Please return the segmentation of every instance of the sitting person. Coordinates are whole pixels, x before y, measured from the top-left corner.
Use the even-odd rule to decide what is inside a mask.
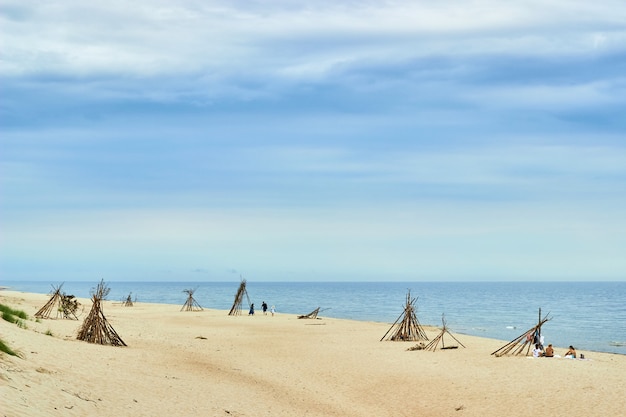
[[[576,358],[576,351],[574,347],[570,345],[569,348],[570,349],[566,352],[564,357],[567,358]]]
[[[552,346],[552,344],[549,344],[547,348],[545,350],[544,356],[547,357],[553,357],[554,355],[554,350]]]
[[[533,357],[538,357],[543,356],[543,353],[538,342],[537,344],[536,342],[535,347],[533,350]]]

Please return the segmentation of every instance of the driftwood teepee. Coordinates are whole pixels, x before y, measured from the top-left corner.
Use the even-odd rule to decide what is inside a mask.
[[[180,311],[194,311],[203,310],[203,308],[197,302],[194,298],[193,295],[195,291],[195,289],[185,289],[187,290],[183,290],[183,292],[187,293],[188,297],[185,303],[182,307]]]
[[[126,299],[126,300],[123,301],[123,306],[128,307],[132,307],[134,304],[131,297],[132,293],[131,291]]]
[[[411,299],[410,290],[406,297],[406,303],[403,311],[387,332],[380,340],[384,340],[387,335],[392,332],[390,336],[387,340],[398,341],[406,341],[429,340],[419,322],[416,315],[415,302],[417,298]]]
[[[448,331],[447,325],[444,317],[442,314],[442,324],[443,326],[440,333],[427,345],[424,348],[424,350],[428,350],[435,351],[440,342],[442,346],[441,349],[454,349],[459,347],[457,346],[445,346],[444,336],[446,333],[453,339],[461,346],[465,348],[465,346],[455,337]]]
[[[57,287],[52,286],[53,290],[51,293],[51,297],[47,303],[38,311],[35,313],[35,317],[40,318],[47,319],[51,318],[52,311],[56,311],[56,318],[73,319],[78,320],[76,314],[79,304],[73,295],[68,295],[61,292],[63,284],[62,284]]]
[[[243,300],[244,294],[247,299],[249,306],[250,304],[250,300],[246,288],[246,280],[242,279],[234,300],[233,304],[228,314],[229,315],[241,315]]]
[[[118,346],[127,346],[109,323],[103,313],[101,304],[102,300],[106,298],[110,290],[102,280],[92,293],[92,307],[90,312],[84,321],[82,326],[78,332],[77,339],[96,344]]]
[[[536,325],[513,340],[491,354],[497,357],[503,356],[508,354],[517,355],[523,354],[528,356],[532,346],[537,343],[540,343],[541,339],[541,327],[550,319],[547,315],[542,318],[541,309],[539,309],[538,322]],[[524,348],[526,348],[525,354],[524,352]]]

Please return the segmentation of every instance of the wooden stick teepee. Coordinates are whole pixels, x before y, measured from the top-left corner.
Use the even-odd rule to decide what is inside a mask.
[[[243,298],[245,294],[249,305],[250,305],[250,300],[246,288],[246,280],[242,279],[234,300],[233,304],[228,314],[229,315],[241,315],[242,310]]]
[[[109,323],[103,313],[101,303],[106,297],[110,291],[102,279],[92,294],[92,308],[82,325],[77,335],[77,339],[96,344],[118,346],[127,346]]]
[[[35,313],[35,317],[40,318],[47,319],[51,318],[52,311],[56,311],[56,319],[60,316],[65,319],[73,319],[78,320],[76,314],[79,304],[73,295],[68,295],[61,292],[63,284],[62,284],[57,287],[52,286],[53,290],[51,293],[51,297],[47,303],[39,310]]]
[[[195,289],[185,289],[187,290],[183,290],[183,292],[187,293],[188,297],[185,303],[182,307],[180,311],[194,311],[203,310],[203,309],[196,301],[193,296]]]
[[[497,357],[503,356],[508,354],[519,355],[523,353],[526,346],[526,350],[525,355],[528,356],[531,348],[535,343],[540,343],[541,337],[541,327],[550,319],[547,315],[542,318],[541,313],[541,309],[539,309],[539,315],[538,324],[536,325],[497,350],[491,353]]]
[[[128,307],[132,307],[134,304],[131,297],[132,293],[133,292],[131,292],[123,303],[123,306]]]
[[[393,332],[387,340],[398,341],[406,341],[429,340],[417,318],[415,304],[417,298],[411,299],[410,291],[408,291],[404,310],[381,339],[381,342],[393,329]]]
[[[448,331],[446,322],[444,317],[442,314],[442,324],[443,326],[440,333],[427,345],[424,348],[424,350],[430,350],[434,352],[441,341],[442,349],[453,349],[459,346],[445,346],[444,336],[446,333],[456,341],[460,346],[465,347],[461,342]]]

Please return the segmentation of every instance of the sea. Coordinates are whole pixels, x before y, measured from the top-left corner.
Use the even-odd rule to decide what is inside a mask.
[[[463,341],[461,335],[465,334],[507,341],[515,339],[536,325],[540,315],[550,319],[542,328],[545,344],[550,343],[562,347],[572,345],[580,352],[600,352],[626,354],[626,282],[256,282],[248,279],[245,284],[250,303],[254,303],[257,314],[261,314],[262,301],[275,308],[277,313],[307,314],[320,307],[319,318],[334,318],[387,323],[393,324],[403,312],[409,294],[415,305],[419,322],[423,325],[441,326],[444,319],[448,329]],[[186,290],[193,290],[193,297],[203,308],[230,310],[241,282],[104,282],[110,289],[107,300],[124,301],[130,294],[132,301],[183,305],[187,299]],[[0,281],[0,286],[17,291],[48,294],[61,284],[63,293],[88,298],[100,281],[79,282]],[[244,298],[245,309],[249,301]]]

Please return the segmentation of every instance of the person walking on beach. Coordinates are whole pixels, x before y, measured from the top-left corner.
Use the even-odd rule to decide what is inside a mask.
[[[250,306],[249,315],[254,315],[254,304],[253,302]]]
[[[274,316],[275,312],[275,307],[273,304],[271,307],[271,315]]]
[[[262,310],[264,315],[267,315],[267,309],[268,307],[266,302],[264,300],[262,303]]]

